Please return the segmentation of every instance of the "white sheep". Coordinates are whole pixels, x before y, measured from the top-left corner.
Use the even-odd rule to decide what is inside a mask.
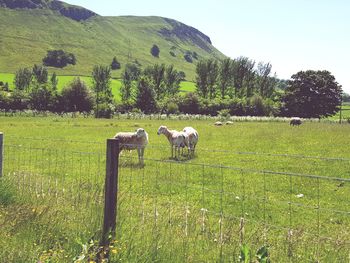
[[[301,118],[297,117],[293,117],[292,119],[291,117],[290,124],[291,125],[296,126],[294,125],[298,126],[302,124],[302,122]]]
[[[120,132],[115,135],[114,138],[119,139],[120,145],[119,143],[120,151],[125,150],[132,150],[137,149],[139,162],[142,166],[144,163],[144,150],[148,143],[148,134],[143,128],[139,128],[134,132]]]
[[[188,148],[188,150],[189,156],[193,156],[195,151],[195,149],[199,139],[199,135],[197,131],[194,128],[190,127],[185,127],[183,130],[183,132],[186,134],[185,139],[186,145]]]
[[[222,126],[224,124],[222,122],[218,121],[213,124],[216,126]]]
[[[229,125],[233,125],[233,122],[231,121],[226,121],[226,123],[224,124]]]
[[[160,126],[157,133],[159,135],[164,134],[167,138],[170,144],[171,148],[171,156],[173,159],[174,155],[174,149],[175,151],[175,158],[176,156],[176,152],[178,153],[177,156],[181,155],[180,154],[180,148],[181,148],[185,147],[186,143],[186,134],[183,132],[179,132],[175,130],[170,130],[165,126]]]

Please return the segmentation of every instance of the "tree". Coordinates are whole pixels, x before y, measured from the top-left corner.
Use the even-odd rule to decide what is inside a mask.
[[[260,94],[263,98],[269,97],[270,94],[271,96],[271,90],[273,90],[273,86],[271,86],[270,75],[272,67],[273,66],[269,63],[267,63],[259,62],[257,68],[256,74],[257,74],[257,87]]]
[[[287,116],[294,116],[310,118],[312,117],[316,118],[325,117],[333,115],[338,111],[341,104],[341,100],[342,90],[340,85],[336,82],[334,77],[330,72],[325,70],[321,71],[307,70],[309,71],[301,71],[291,77],[292,79],[288,81],[288,86],[285,94],[282,100],[283,106],[282,113]]]
[[[156,99],[158,100],[163,99],[166,93],[165,90],[164,78],[165,80],[165,66],[164,64],[158,65],[160,64],[155,64],[152,66],[146,67],[144,71],[144,75],[148,77],[151,81],[153,85],[153,88],[156,94]]]
[[[24,90],[28,93],[29,89],[32,79],[32,72],[30,69],[26,68],[20,68],[15,74],[14,83],[17,90]]]
[[[207,70],[208,72],[207,77],[208,89],[209,95],[209,99],[212,99],[216,97],[216,85],[218,74],[218,65],[217,61],[213,59],[209,59],[208,61],[207,59]]]
[[[221,97],[223,100],[228,93],[228,88],[229,86],[232,82],[232,73],[233,63],[231,59],[229,58],[225,58],[221,63],[219,67],[218,78],[219,85]],[[229,97],[232,97],[232,93],[231,96]]]
[[[40,65],[35,64],[32,69],[34,80],[35,80],[37,84],[46,84],[48,81],[48,72],[47,68]]]
[[[206,61],[202,60],[198,62],[196,66],[196,85],[197,91],[200,96],[204,98],[207,98],[208,94],[208,85],[207,78],[208,72],[207,65]]]
[[[137,84],[136,103],[136,107],[146,114],[155,112],[157,109],[157,105],[155,97],[156,97],[155,92],[153,88],[152,83],[147,77],[141,77]]]
[[[36,86],[30,91],[29,96],[29,103],[31,108],[36,110],[43,111],[47,111],[52,109],[53,98],[53,94],[51,90],[48,87],[44,86]]]
[[[239,57],[235,59],[234,58],[233,67],[233,72],[232,70],[233,76],[234,92],[236,97],[242,97],[244,93],[244,89],[246,90],[246,94],[248,97],[252,95],[252,81],[254,78],[254,68],[255,62],[246,57]]]
[[[111,69],[113,70],[117,70],[121,68],[121,66],[119,62],[116,58],[117,57],[114,57],[111,64]]]
[[[99,105],[102,104],[111,104],[113,101],[113,96],[112,91],[110,86],[111,76],[111,70],[109,66],[96,65],[93,69],[92,75],[93,79],[93,88],[96,94],[96,117],[100,117],[99,112]]]
[[[69,85],[63,88],[62,93],[62,101],[64,106],[64,110],[67,112],[90,112],[93,108],[94,103],[94,99],[91,92],[83,81],[80,80],[80,78],[75,78]]]
[[[123,84],[120,89],[120,94],[123,102],[130,100],[132,96],[132,85],[133,81],[130,72],[127,70],[126,69],[122,75],[122,82]]]
[[[57,90],[58,80],[56,73],[54,72],[52,75],[50,80],[51,84],[53,90],[55,91]]]
[[[179,92],[180,86],[180,78],[179,73],[175,70],[173,65],[170,65],[165,68],[165,75],[164,79],[166,92],[167,94],[172,96],[175,95]]]
[[[154,44],[151,49],[150,51],[153,56],[158,58],[160,53],[160,51],[159,47],[155,44]]]

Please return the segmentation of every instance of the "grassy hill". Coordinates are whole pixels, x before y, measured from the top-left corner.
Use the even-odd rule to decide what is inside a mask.
[[[143,67],[156,63],[174,64],[175,68],[185,72],[188,80],[193,80],[196,61],[195,57],[192,64],[184,60],[184,53],[189,52],[198,54],[198,59],[213,57],[220,59],[225,56],[212,46],[210,38],[197,30],[174,20],[160,17],[135,17],[131,16],[115,17],[103,17],[96,14],[85,19],[78,21],[62,14],[62,11],[48,8],[43,4],[37,8],[27,9],[20,8],[12,9],[4,6],[0,1],[0,72],[7,73],[12,73],[21,67],[31,67],[35,63],[41,63],[48,50],[61,49],[75,54],[78,63],[74,66],[68,66],[62,69],[50,68],[51,72],[55,71],[58,75],[83,75],[90,76],[93,66],[97,64],[110,64],[115,55],[123,67],[128,62],[138,61]],[[157,44],[161,51],[158,59],[149,54],[153,44]],[[119,77],[122,70],[113,72],[113,77]],[[49,3],[53,1],[45,1]]]

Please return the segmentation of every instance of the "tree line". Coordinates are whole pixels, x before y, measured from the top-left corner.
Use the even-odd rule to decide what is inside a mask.
[[[146,113],[183,113],[215,115],[219,114],[264,116],[269,115],[280,116],[325,117],[334,114],[340,108],[342,92],[341,87],[335,80],[334,76],[329,71],[301,71],[293,75],[290,80],[279,80],[272,72],[272,67],[270,63],[257,62],[245,57],[240,57],[232,60],[228,58],[221,61],[211,59],[199,61],[196,66],[196,88],[195,92],[180,93],[180,84],[186,77],[184,72],[176,70],[173,65],[156,64],[142,68],[136,63],[127,64],[121,75],[120,102],[116,103],[111,88],[111,66],[95,65],[92,71],[93,84],[91,89],[77,77],[59,93],[57,89],[58,79],[55,73],[49,75],[47,68],[41,65],[35,65],[31,68],[21,68],[16,72],[14,81],[15,87],[14,91],[9,93],[4,91],[0,93],[0,108],[7,110],[18,110],[31,109],[41,111],[51,111],[60,113],[80,111],[89,112],[93,111],[96,117],[111,117],[116,112],[140,111]]]

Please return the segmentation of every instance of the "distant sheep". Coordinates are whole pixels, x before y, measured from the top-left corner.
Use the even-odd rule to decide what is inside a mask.
[[[186,143],[186,145],[188,148],[188,155],[190,156],[194,156],[195,149],[199,139],[199,135],[197,131],[194,128],[190,127],[185,127],[183,130],[183,131],[186,135],[185,139]]]
[[[216,126],[222,126],[224,124],[222,122],[218,121],[213,124]]]
[[[234,123],[231,121],[226,121],[226,123],[224,124],[228,125],[232,125]]]
[[[137,149],[139,162],[142,166],[144,163],[144,151],[148,143],[148,135],[146,131],[142,128],[138,128],[135,132],[120,132],[115,135],[114,138],[119,139],[120,145],[120,151],[125,150],[133,150]]]
[[[297,126],[301,125],[302,124],[302,120],[298,117],[293,117],[292,119],[291,117],[290,124],[290,125]]]
[[[160,126],[157,133],[159,135],[164,134],[167,138],[170,144],[171,148],[171,155],[172,159],[174,156],[174,149],[175,151],[175,158],[176,156],[176,151],[177,153],[177,157],[179,157],[180,153],[180,148],[183,148],[186,144],[186,134],[183,132],[179,132],[175,130],[170,130],[165,126]]]

